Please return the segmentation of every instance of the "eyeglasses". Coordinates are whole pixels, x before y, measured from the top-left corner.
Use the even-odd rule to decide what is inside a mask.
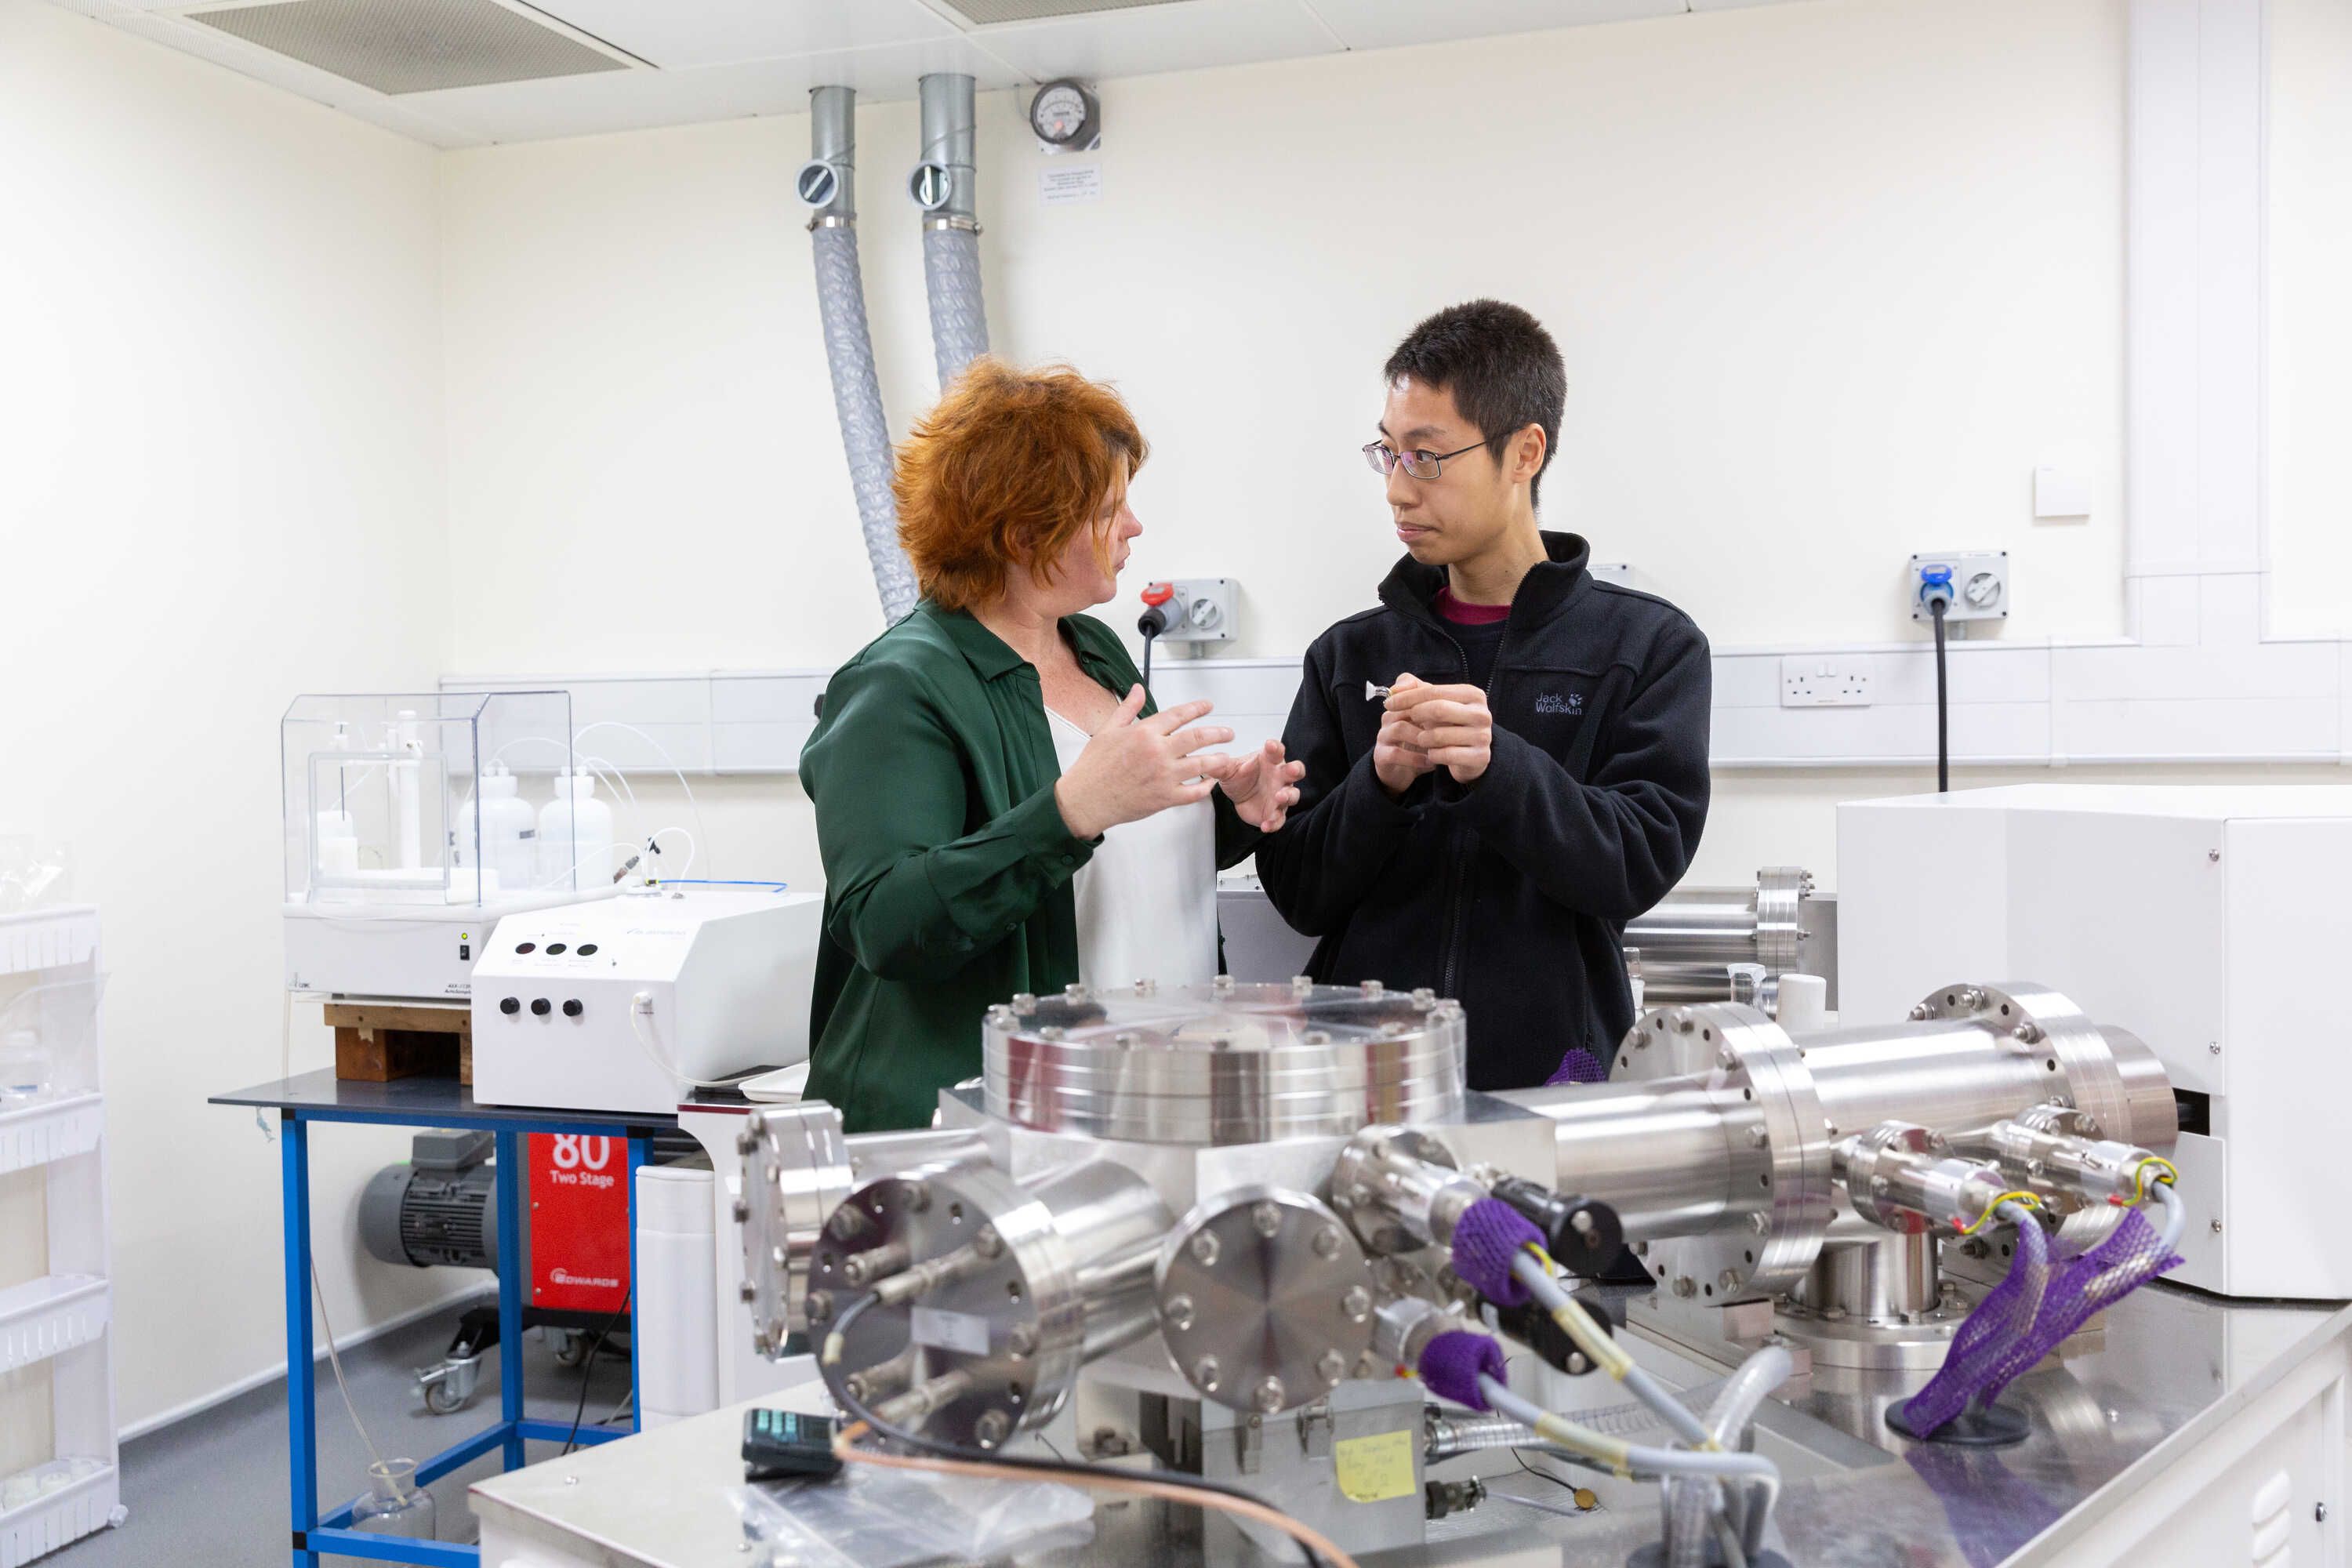
[[[1414,479],[1427,481],[1439,478],[1443,462],[1488,445],[1482,439],[1452,452],[1438,454],[1418,449],[1401,453],[1378,441],[1367,445],[1361,449],[1369,466],[1384,479],[1401,466]]]

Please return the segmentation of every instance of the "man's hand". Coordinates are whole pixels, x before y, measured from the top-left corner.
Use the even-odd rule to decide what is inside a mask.
[[[1405,723],[1431,766],[1444,765],[1457,782],[1467,786],[1485,774],[1491,758],[1493,720],[1485,691],[1475,685],[1434,685],[1415,681],[1409,687],[1401,680],[1385,701],[1390,724]]]
[[[1269,738],[1256,753],[1235,759],[1232,771],[1218,784],[1228,796],[1243,822],[1265,833],[1278,832],[1286,821],[1286,811],[1301,798],[1297,785],[1306,773],[1304,762],[1286,762],[1283,742]]]
[[[1426,753],[1417,725],[1395,710],[1400,696],[1416,689],[1431,689],[1410,673],[1398,675],[1387,701],[1382,725],[1376,738],[1372,760],[1377,780],[1391,796],[1401,797],[1419,777],[1433,771],[1435,764]]]

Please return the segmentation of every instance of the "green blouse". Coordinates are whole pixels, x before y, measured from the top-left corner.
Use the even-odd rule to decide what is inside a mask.
[[[850,1131],[929,1126],[940,1089],[981,1072],[981,1026],[986,1007],[1020,993],[1053,993],[1080,977],[1072,878],[1100,841],[1072,837],[1053,795],[1060,772],[1036,669],[967,612],[943,610],[926,599],[831,677],[820,721],[801,757],[801,780],[814,806],[826,885],[824,929],[812,1000],[810,1096],[837,1105]],[[1083,670],[1109,691],[1123,696],[1140,678],[1117,637],[1098,620],[1077,615],[1060,623]],[[1217,865],[1229,866],[1251,853],[1258,837],[1215,792]]]

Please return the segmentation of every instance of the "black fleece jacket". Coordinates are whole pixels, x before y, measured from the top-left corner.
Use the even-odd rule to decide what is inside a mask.
[[[1469,1083],[1488,1090],[1541,1084],[1576,1046],[1610,1064],[1633,1017],[1620,942],[1623,923],[1654,905],[1682,878],[1699,840],[1707,810],[1711,665],[1706,640],[1686,616],[1661,599],[1593,580],[1582,537],[1545,532],[1549,560],[1532,569],[1517,590],[1487,692],[1496,725],[1488,770],[1466,789],[1441,767],[1393,799],[1372,773],[1372,747],[1384,710],[1364,689],[1407,671],[1435,684],[1465,682],[1468,660],[1431,603],[1446,574],[1405,558],[1381,585],[1381,605],[1337,624],[1312,645],[1284,738],[1289,755],[1307,763],[1300,801],[1283,830],[1260,843],[1256,866],[1273,904],[1296,930],[1320,938],[1308,968],[1317,980],[1433,988],[1464,1003],[1469,1024]]]

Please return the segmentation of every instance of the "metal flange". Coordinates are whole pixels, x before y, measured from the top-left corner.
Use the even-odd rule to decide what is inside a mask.
[[[1647,1259],[1664,1289],[1676,1297],[1715,1306],[1785,1290],[1801,1279],[1818,1256],[1835,1205],[1826,1119],[1801,1050],[1771,1019],[1756,1008],[1732,1003],[1664,1009],[1640,1021],[1619,1052],[1618,1081],[1698,1078],[1722,1114],[1726,1216],[1706,1234],[1652,1242]]]
[[[1193,1208],[1171,1234],[1158,1258],[1155,1276],[1160,1327],[1174,1363],[1204,1396],[1234,1409],[1270,1415],[1323,1399],[1353,1372],[1371,1343],[1374,1329],[1374,1283],[1365,1254],[1346,1223],[1313,1195],[1254,1184],[1218,1194]]]
[[[841,1117],[834,1106],[815,1100],[754,1110],[736,1142],[744,1165],[738,1216],[744,1253],[743,1294],[752,1321],[755,1348],[770,1358],[782,1357],[789,1334],[807,1329],[804,1309],[810,1259],[831,1214],[850,1194],[854,1179]]]
[[[2094,1119],[2105,1137],[2130,1140],[2134,1124],[2122,1072],[2102,1028],[2063,994],[2034,981],[2011,981],[1994,984],[1961,984],[1937,989],[1911,1010],[1914,1021],[1951,1020],[1971,1022],[2012,1040],[2020,1053],[2038,1056],[2053,1078],[2052,1099],[2067,1101]]]

